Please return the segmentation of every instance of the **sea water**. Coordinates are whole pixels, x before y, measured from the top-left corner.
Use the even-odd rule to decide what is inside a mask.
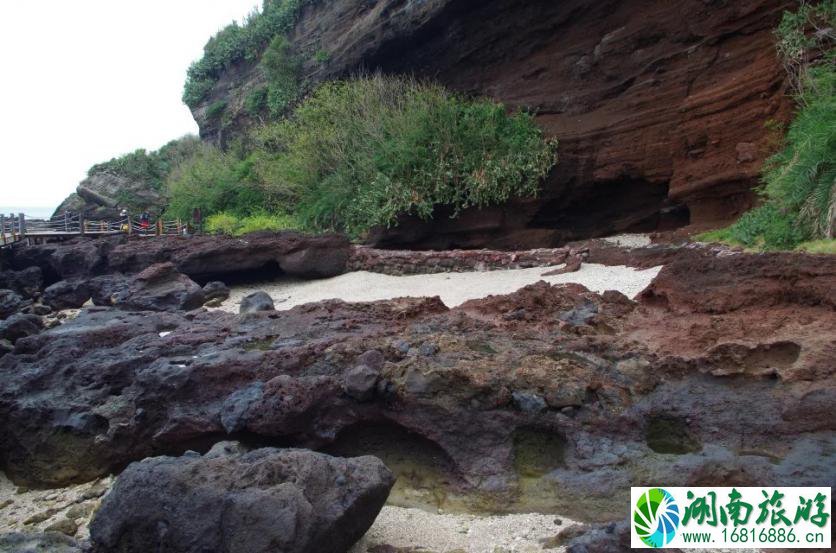
[[[7,216],[13,213],[16,217],[19,213],[23,213],[27,218],[36,219],[46,219],[51,217],[55,210],[55,207],[41,207],[31,206],[27,207],[15,206],[10,206],[0,205],[0,214]]]

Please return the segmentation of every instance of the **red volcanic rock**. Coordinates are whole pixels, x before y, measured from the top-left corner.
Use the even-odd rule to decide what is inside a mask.
[[[677,312],[726,313],[748,307],[807,306],[828,309],[836,309],[836,257],[803,255],[792,253],[766,253],[754,255],[724,251],[717,255],[709,251],[695,249],[682,251],[661,272],[640,296],[643,303],[662,304]]]
[[[372,8],[363,0],[337,0],[308,6],[290,37],[301,48],[325,48],[331,56],[326,64],[307,60],[306,72],[316,81],[345,76],[361,68],[430,77],[457,91],[495,98],[514,108],[533,110],[546,134],[560,139],[559,162],[538,200],[516,201],[504,207],[469,211],[452,221],[442,209],[430,224],[404,217],[400,227],[371,237],[379,245],[411,244],[428,248],[472,247],[517,248],[555,246],[569,240],[622,231],[664,229],[692,223],[703,225],[727,222],[751,206],[762,160],[770,153],[767,120],[786,121],[792,104],[785,94],[784,74],[776,55],[773,34],[784,10],[796,7],[790,0],[747,0],[728,2],[697,0],[537,0],[522,2],[515,0],[438,0],[419,3],[381,0]],[[244,106],[243,97],[265,79],[257,64],[231,67],[204,102],[193,111],[205,140],[220,139],[219,123],[207,116],[207,106],[224,99],[228,106]],[[225,139],[242,131],[257,119],[232,107],[232,125],[224,129]]]

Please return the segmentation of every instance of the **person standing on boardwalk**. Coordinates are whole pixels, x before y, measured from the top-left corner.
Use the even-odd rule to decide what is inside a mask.
[[[147,234],[150,227],[150,216],[147,212],[143,212],[140,216],[140,229],[143,234]]]

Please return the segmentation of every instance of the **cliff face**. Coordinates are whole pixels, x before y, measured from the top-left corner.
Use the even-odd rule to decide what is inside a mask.
[[[510,0],[338,0],[308,5],[290,37],[298,52],[327,51],[327,63],[308,57],[303,71],[309,84],[365,69],[430,77],[457,91],[494,97],[513,107],[535,110],[545,132],[560,139],[560,160],[539,199],[469,214],[449,223],[440,217],[431,225],[405,220],[398,230],[377,236],[379,243],[408,243],[427,246],[549,246],[569,239],[625,230],[647,230],[693,224],[707,226],[729,221],[751,206],[762,160],[769,154],[770,133],[765,123],[786,120],[791,106],[785,96],[783,74],[775,53],[772,32],[784,11],[795,3],[784,0],[532,0],[525,2]],[[223,100],[230,110],[223,133],[237,133],[255,122],[242,108],[245,94],[264,79],[257,64],[231,68],[194,113],[205,141],[223,139],[219,123],[207,120],[208,106]]]

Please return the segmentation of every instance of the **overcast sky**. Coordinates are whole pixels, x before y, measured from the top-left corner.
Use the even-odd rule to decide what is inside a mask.
[[[0,5],[0,63],[0,107],[3,119],[0,128],[0,207],[55,207],[71,192],[93,164],[142,147],[151,150],[185,134],[197,132],[197,126],[180,100],[187,67],[201,55],[203,45],[213,33],[235,19],[240,20],[260,4],[259,0],[145,0],[141,2],[125,0],[1,0]]]

